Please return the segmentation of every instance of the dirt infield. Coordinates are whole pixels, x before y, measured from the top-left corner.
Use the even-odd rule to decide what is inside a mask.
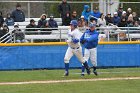
[[[103,81],[116,80],[133,80],[140,79],[140,77],[120,77],[116,78],[101,78],[87,79],[78,79],[64,80],[56,80],[42,81],[33,81],[19,82],[1,82],[0,85],[16,85],[29,84],[46,84],[50,83],[48,84],[55,83],[60,83],[73,82],[77,82],[90,81]]]

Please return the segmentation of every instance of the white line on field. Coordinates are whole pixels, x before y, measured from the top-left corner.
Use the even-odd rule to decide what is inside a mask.
[[[50,83],[48,84],[55,83],[62,83],[73,82],[77,82],[90,81],[103,81],[116,80],[133,80],[140,79],[140,77],[119,77],[117,78],[101,78],[87,79],[78,79],[64,80],[56,80],[42,81],[33,81],[19,82],[4,82],[0,83],[0,85],[16,85],[29,84],[46,84]]]

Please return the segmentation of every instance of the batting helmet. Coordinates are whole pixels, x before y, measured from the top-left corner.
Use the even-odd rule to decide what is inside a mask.
[[[96,24],[91,23],[89,26],[91,28],[92,27],[96,27]]]
[[[72,20],[70,23],[70,25],[74,25],[72,26],[76,27],[78,26],[78,24],[77,20]]]

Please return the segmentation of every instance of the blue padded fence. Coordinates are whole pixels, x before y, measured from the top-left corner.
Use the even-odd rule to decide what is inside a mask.
[[[67,47],[67,45],[54,45],[56,46],[49,45],[43,46],[40,45],[36,46],[0,46],[0,70],[7,70],[18,69],[28,69],[47,68],[64,68],[64,60],[63,60]],[[140,66],[140,56],[139,58],[140,52],[140,45],[138,44],[106,44],[104,45],[99,45],[97,49],[98,53],[97,52],[98,56],[97,58],[98,60],[98,65],[99,67],[104,66],[102,67],[111,66]],[[70,67],[81,67],[81,63],[79,62],[75,56],[70,60]]]

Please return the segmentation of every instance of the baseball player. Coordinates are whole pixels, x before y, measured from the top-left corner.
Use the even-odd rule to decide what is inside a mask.
[[[80,44],[80,38],[82,35],[82,34],[77,28],[78,23],[77,20],[72,20],[70,23],[70,30],[68,32],[68,39],[66,41],[68,44],[68,48],[65,55],[64,59],[65,67],[65,72],[64,76],[68,76],[69,74],[69,61],[73,55],[77,55],[76,56],[86,69],[87,71],[88,76],[90,74],[90,70],[88,65],[84,58],[83,58],[81,45]]]
[[[80,42],[84,45],[85,49],[84,52],[84,57],[86,61],[88,61],[90,57],[90,60],[93,66],[93,72],[97,77],[98,74],[96,70],[97,62],[97,49],[96,48],[98,44],[98,37],[99,33],[95,30],[96,24],[91,23],[89,26],[89,29],[86,30],[80,39]],[[80,75],[84,76],[84,66],[82,66],[82,74]]]

